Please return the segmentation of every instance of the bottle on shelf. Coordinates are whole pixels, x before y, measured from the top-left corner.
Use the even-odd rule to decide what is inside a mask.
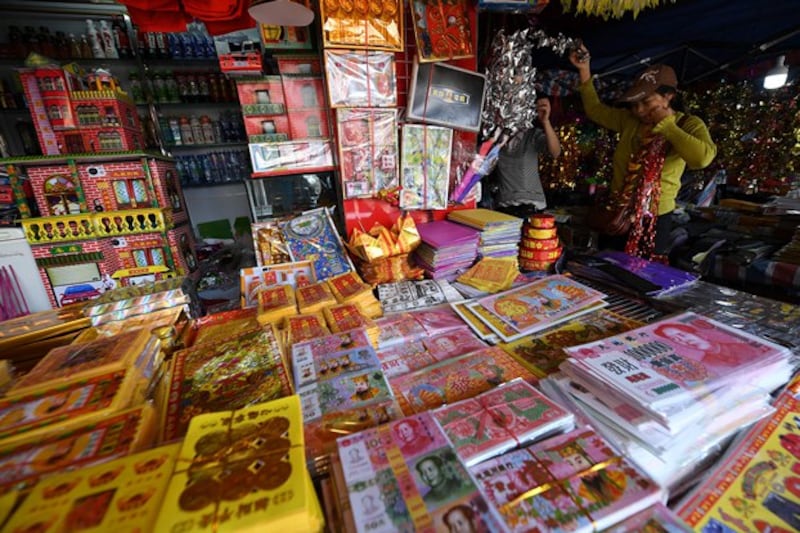
[[[119,54],[119,58],[129,58],[133,55],[129,36],[122,17],[117,15],[112,18],[111,28],[114,39],[115,46]]]
[[[24,58],[27,53],[22,31],[20,30],[18,26],[10,25],[8,31],[8,39],[11,56],[17,58]]]
[[[187,116],[180,116],[180,134],[183,144],[187,145],[191,145],[195,144],[196,140],[194,138],[190,121]]]
[[[132,46],[135,46],[137,53],[140,58],[146,58],[148,51],[148,41],[147,37],[146,32],[139,31],[139,27],[133,24],[133,33],[135,40]]]
[[[134,102],[138,104],[146,103],[146,99],[143,86],[140,79],[138,72],[131,72],[129,75],[129,87],[130,95]]]
[[[32,52],[37,53],[41,53],[41,49],[37,34],[35,28],[31,26],[26,26],[24,30],[23,36],[23,40],[26,49],[25,56]]]
[[[169,58],[170,56],[169,52],[168,39],[164,32],[155,32],[155,38],[157,50],[156,58]]]
[[[159,128],[162,139],[165,145],[170,146],[176,144],[171,128],[169,119],[160,114],[159,113],[158,118]]]
[[[203,142],[209,144],[213,144],[217,142],[214,132],[213,124],[211,119],[206,115],[202,115],[200,118],[201,127],[202,131],[202,136]]]
[[[56,31],[53,41],[53,44],[55,48],[55,54],[56,58],[61,59],[70,59],[70,44],[67,39],[66,34],[62,31]]]
[[[83,59],[89,59],[93,57],[93,50],[88,37],[85,33],[81,36],[80,45],[80,53],[79,57]]]
[[[57,58],[55,45],[52,36],[50,35],[49,28],[40,25],[39,32],[37,37],[41,54],[49,58]]]
[[[175,146],[179,146],[183,145],[183,139],[182,141],[180,122],[178,118],[174,117],[169,117],[168,122],[172,140]]]
[[[74,59],[82,59],[81,43],[74,33],[70,33],[67,40],[68,44],[68,57]]]
[[[120,57],[115,43],[115,39],[110,25],[107,20],[104,19],[99,21],[99,29],[98,33],[101,38],[101,42],[103,47],[106,58],[113,59],[117,59]]]
[[[190,123],[192,134],[193,141],[197,144],[203,144],[205,143],[203,131],[201,123],[199,118],[194,114],[190,119]]]
[[[86,21],[88,38],[91,48],[92,57],[99,59],[103,59],[106,57],[101,38],[92,19],[87,19]]]
[[[178,83],[172,71],[166,71],[162,74],[165,81],[166,86],[167,100],[170,103],[179,103],[181,100],[180,92]]]

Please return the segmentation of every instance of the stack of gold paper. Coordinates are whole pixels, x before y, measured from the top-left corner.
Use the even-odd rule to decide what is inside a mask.
[[[177,277],[144,284],[117,288],[105,293],[85,307],[84,313],[91,318],[92,324],[96,325],[111,321],[120,320],[137,315],[147,314],[160,309],[175,307],[183,307],[191,316],[197,316],[196,309],[198,305],[191,280],[184,277]]]
[[[191,420],[195,415],[213,412],[228,408],[238,408],[290,395],[292,390],[286,364],[274,325],[265,324],[223,343],[216,342],[196,343],[190,348],[175,352],[171,362],[168,398],[162,406],[162,443],[183,437]]]
[[[83,530],[106,531],[118,530],[131,531],[152,531],[161,506],[169,478],[173,471],[180,445],[174,444],[153,449],[80,470],[54,474],[36,485],[13,513],[6,525],[6,531],[72,531]]]
[[[353,271],[335,276],[326,280],[336,300],[340,304],[353,304],[358,305],[364,315],[370,318],[376,318],[382,316],[383,312],[379,301],[375,297],[371,286],[363,282],[357,273]]]
[[[37,362],[53,348],[71,343],[82,331],[91,325],[91,320],[83,314],[83,303],[77,303],[57,309],[35,313],[0,322],[0,354],[8,358],[18,371],[26,371],[33,367]]]
[[[306,465],[302,415],[299,397],[297,395],[236,410],[199,415],[192,420],[183,443],[154,531],[183,531],[190,524],[220,533],[234,531],[320,532],[324,526],[324,517]]]
[[[471,286],[488,293],[495,293],[509,289],[514,281],[520,274],[517,264],[516,258],[512,257],[497,258],[485,257],[466,271],[466,272],[456,279],[457,281]]]
[[[16,380],[0,402],[0,447],[5,448],[25,442],[30,442],[55,431],[73,428],[104,419],[111,414],[143,402],[155,374],[155,368],[160,362],[159,342],[145,329],[137,329],[112,337],[101,337],[93,341],[68,345],[51,350],[29,373]]]
[[[330,289],[327,282],[324,281],[303,287],[298,287],[296,291],[297,304],[298,308],[301,313],[314,313],[321,312],[325,307],[338,303]]]
[[[327,307],[323,312],[330,331],[335,333],[352,330],[358,328],[365,328],[368,336],[372,342],[373,346],[376,344],[379,333],[378,328],[374,321],[362,313],[360,306],[350,303],[346,303]]]
[[[257,309],[241,309],[210,314],[201,318],[194,319],[186,329],[182,339],[182,345],[185,349],[197,343],[217,343],[229,340],[247,331],[260,327],[257,318]]]
[[[258,301],[258,321],[261,325],[272,323],[276,324],[279,328],[283,327],[285,318],[295,315],[297,311],[295,291],[291,285],[285,284],[267,288],[259,292]]]

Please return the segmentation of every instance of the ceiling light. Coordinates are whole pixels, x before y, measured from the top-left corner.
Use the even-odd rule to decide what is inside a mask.
[[[785,59],[785,55],[780,55],[775,66],[767,72],[763,82],[763,87],[766,89],[776,89],[785,85],[788,77],[788,68],[784,63]]]
[[[250,16],[258,22],[266,25],[275,26],[307,26],[314,20],[314,12],[303,4],[289,0],[251,0],[250,6],[248,10]]]

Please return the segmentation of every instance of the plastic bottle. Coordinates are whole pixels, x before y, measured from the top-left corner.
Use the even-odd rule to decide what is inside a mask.
[[[165,103],[168,101],[168,97],[166,89],[166,84],[164,80],[162,72],[157,71],[152,73],[151,80],[154,92],[154,99],[159,103]]]
[[[23,40],[23,35],[18,26],[11,25],[8,29],[8,38],[11,55],[17,58],[24,58],[26,55],[26,51],[25,44]]]
[[[169,53],[168,40],[164,32],[156,32],[155,37],[157,49],[157,53],[156,57],[163,58],[169,58]]]
[[[181,99],[178,83],[172,71],[165,71],[163,74],[165,80],[167,97],[167,101],[170,103],[180,103]]]
[[[103,47],[101,43],[101,39],[98,33],[93,20],[88,18],[86,21],[88,39],[91,46],[92,57],[102,59],[106,57]]]
[[[69,58],[78,59],[82,58],[81,46],[79,41],[73,33],[70,33],[68,37]]]
[[[115,44],[114,36],[110,26],[107,20],[101,20],[99,24],[99,33],[106,58],[113,59],[119,59],[119,54]]]
[[[159,113],[158,120],[159,130],[164,143],[164,144],[168,146],[176,144],[172,134],[172,130],[170,126],[169,119],[160,114]]]
[[[171,132],[171,136],[175,145],[180,146],[183,144],[179,119],[175,117],[170,117],[168,120],[169,128]]]
[[[57,57],[55,44],[48,28],[44,26],[40,26],[39,30],[38,39],[41,52],[45,57],[53,58]]]
[[[193,139],[196,144],[201,144],[205,143],[203,131],[202,126],[198,117],[194,115],[190,118],[190,123],[192,135]]]
[[[33,26],[26,26],[24,30],[23,38],[26,48],[26,57],[29,52],[41,53],[41,49],[37,34]]]
[[[211,120],[208,115],[202,115],[200,118],[202,133],[203,142],[209,144],[213,144],[217,142],[215,138],[214,129]]]
[[[198,91],[198,101],[203,102],[208,102],[211,100],[210,95],[210,91],[208,75],[205,73],[197,73]]]
[[[129,58],[133,56],[130,39],[124,23],[120,16],[114,16],[112,20],[112,24],[111,28],[114,39],[115,46],[117,49],[120,58]]]
[[[86,34],[82,34],[79,46],[80,46],[80,54],[78,57],[85,59],[89,59],[93,57],[93,51]]]
[[[183,144],[190,145],[195,144],[196,140],[194,138],[190,121],[186,116],[180,116],[180,136],[182,140]]]
[[[56,31],[55,35],[53,39],[53,45],[55,49],[55,57],[59,59],[68,59],[70,51],[69,44],[66,35],[63,31]]]
[[[145,103],[146,101],[144,93],[142,84],[139,77],[139,74],[135,72],[131,72],[129,75],[129,86],[131,98],[137,103]]]

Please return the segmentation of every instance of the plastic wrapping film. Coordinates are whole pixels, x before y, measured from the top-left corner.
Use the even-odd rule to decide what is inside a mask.
[[[400,207],[404,209],[447,209],[448,201],[453,135],[453,129],[441,127],[405,124],[402,131],[401,160],[402,191],[400,197]]]
[[[273,220],[253,223],[251,226],[257,264],[260,267],[271,265],[286,263],[291,261],[290,253],[283,233],[280,227],[280,220],[274,218]]]
[[[260,143],[253,143],[249,144],[250,155],[254,176],[261,177],[291,173],[313,172],[334,169],[331,144],[330,140],[301,140],[299,141]]]
[[[331,107],[393,107],[397,105],[395,58],[394,54],[388,52],[372,51],[326,50],[325,57],[327,87]]]
[[[657,298],[657,301],[665,302],[677,305],[714,319],[727,325],[793,348],[796,354],[800,355],[800,306],[767,298],[730,288],[702,281],[698,281],[689,287],[671,292]]]
[[[313,266],[316,279],[320,281],[336,275],[355,270],[327,208],[320,208],[304,212],[298,216],[281,223],[280,226],[285,238],[292,261],[311,260]]]
[[[343,108],[336,111],[337,135],[339,141],[340,161],[344,198],[371,196],[381,190],[398,187],[398,162],[397,113],[396,109],[354,108]]]

